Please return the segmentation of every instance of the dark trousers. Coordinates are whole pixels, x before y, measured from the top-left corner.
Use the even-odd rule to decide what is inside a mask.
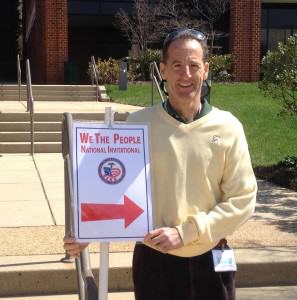
[[[211,251],[201,255],[194,257],[187,258],[174,256],[169,254],[164,254],[148,247],[142,244],[136,244],[134,251],[133,262],[133,276],[135,296],[135,300],[235,300],[235,272],[215,272],[214,270]]]

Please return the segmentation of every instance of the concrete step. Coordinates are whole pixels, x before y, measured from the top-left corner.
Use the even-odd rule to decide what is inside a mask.
[[[33,85],[32,89],[34,101],[96,101],[96,85],[86,85]],[[19,89],[18,85],[0,85],[0,101],[15,101],[19,100]],[[99,90],[101,97],[102,101],[106,101],[110,98],[107,95],[105,87],[100,85]],[[22,85],[21,90],[21,100],[26,102],[27,92],[27,87],[24,85]]]
[[[24,295],[59,294],[67,294],[76,293],[77,289],[75,267],[73,263],[60,263],[61,256],[56,255],[44,256],[11,256],[0,257],[0,297]],[[297,286],[297,247],[285,247],[287,248],[278,247],[266,248],[238,249],[235,251],[237,262],[238,271],[236,277],[237,287],[243,288],[258,287],[267,286],[265,287]],[[111,252],[109,255],[109,292],[132,291],[133,289],[131,264],[132,260],[132,252]],[[98,283],[99,253],[91,255],[91,260],[93,273]],[[245,299],[255,299],[253,297]]]
[[[26,122],[30,121],[30,114],[28,113],[0,113],[0,122]],[[61,122],[63,118],[63,113],[35,113],[34,116],[34,120],[37,122]],[[72,115],[74,119],[89,120],[93,120],[104,121],[104,113],[94,113],[90,112],[88,113],[73,113]],[[114,117],[115,121],[125,121],[128,115],[128,113],[116,113]],[[0,123],[1,125],[0,130],[2,130],[2,124]]]
[[[0,113],[0,153],[31,153],[31,134],[30,113]],[[61,153],[62,132],[62,125],[63,113],[36,113],[34,116],[35,121],[34,128],[35,152],[38,153]],[[93,120],[104,121],[104,113],[74,113],[72,115],[75,120]],[[115,121],[125,121],[127,117],[128,113],[115,113]]]
[[[0,113],[0,122],[17,122],[21,121],[22,122],[26,122],[30,121],[30,114],[28,113]],[[1,125],[1,129],[2,131],[2,127]]]
[[[85,95],[77,94],[71,95],[73,94],[66,93],[62,95],[58,94],[52,95],[54,94],[45,93],[47,94],[33,94],[34,101],[96,101],[96,99],[95,95]],[[13,95],[2,95],[4,96],[0,96],[0,101],[15,101],[17,96]],[[26,98],[22,97],[22,101],[26,101]]]
[[[236,288],[236,299],[239,300],[292,300],[296,299],[297,291],[297,286],[271,286],[267,287],[245,288]],[[6,297],[0,299],[5,300],[78,300],[78,294],[66,294],[62,295],[53,295],[18,297],[8,298]],[[108,294],[108,300],[134,300],[134,292],[114,292]]]
[[[85,91],[93,89],[97,88],[96,87],[95,85],[32,85],[32,90],[37,90],[35,91],[42,90],[49,90],[68,91]],[[9,91],[7,90],[17,91],[19,90],[19,86],[15,84],[6,84],[0,84],[0,94],[2,90],[3,91]],[[21,88],[22,93],[27,91],[27,86],[23,84]],[[105,89],[104,85],[99,85],[100,90],[101,89]]]
[[[32,89],[33,94],[34,96],[43,95],[49,95],[53,96],[58,95],[71,95],[75,96],[76,95],[95,96],[96,94],[96,89],[94,88],[89,88],[91,89],[75,90],[56,90],[52,89],[36,90]],[[13,96],[18,95],[18,91],[14,90],[8,89],[10,90],[4,90],[0,91],[0,97],[9,96]],[[27,94],[27,91],[23,90],[25,91],[21,91],[21,95],[25,98]]]
[[[2,142],[4,143],[0,143],[0,153],[30,153],[31,151],[31,143],[29,142]],[[60,142],[35,142],[34,145],[35,153],[61,153],[62,151],[62,143]]]
[[[0,124],[1,132],[17,132],[30,131],[30,123],[28,122],[1,122]],[[56,131],[60,131],[62,130],[62,126],[61,122],[35,122],[34,127],[35,131],[52,131],[50,132]]]
[[[37,296],[17,297],[10,297],[0,298],[3,300],[56,300],[78,300],[79,298],[78,294],[65,294],[63,295],[51,295]],[[134,293],[132,292],[114,292],[108,294],[108,300],[134,300]]]
[[[31,140],[31,133],[29,132],[0,132],[0,142],[30,142]],[[61,132],[49,132],[47,131],[43,132],[39,131],[34,133],[34,138],[35,142],[61,142],[62,140],[62,136]]]

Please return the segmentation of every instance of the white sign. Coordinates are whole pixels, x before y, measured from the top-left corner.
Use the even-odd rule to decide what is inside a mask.
[[[111,127],[101,123],[89,123],[75,122],[73,128],[73,158],[74,214],[75,236],[78,241],[97,241],[106,242],[118,240],[142,240],[145,234],[152,229],[151,192],[150,172],[148,138],[148,125],[115,124]]]

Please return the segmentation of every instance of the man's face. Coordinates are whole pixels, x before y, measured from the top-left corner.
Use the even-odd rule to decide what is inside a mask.
[[[208,63],[203,63],[203,51],[199,42],[193,39],[179,39],[172,42],[168,48],[167,63],[160,63],[160,69],[162,76],[167,82],[167,88],[171,105],[178,111],[180,107],[187,106],[186,105],[199,107],[201,94],[202,83],[207,77],[209,67]]]

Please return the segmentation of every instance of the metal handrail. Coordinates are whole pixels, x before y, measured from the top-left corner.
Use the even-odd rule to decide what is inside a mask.
[[[164,104],[165,101],[164,96],[163,94],[160,86],[162,82],[163,81],[157,65],[155,61],[151,63],[150,67],[151,71],[152,87],[152,106],[154,103],[154,84],[156,85],[160,98],[161,96],[161,100]],[[166,93],[166,88],[164,87],[163,87],[165,91]]]
[[[91,67],[93,72],[94,80],[95,78],[96,90],[96,100],[98,103],[99,99],[101,102],[101,95],[99,91],[99,76],[98,72],[96,68],[96,65],[94,56],[91,56]]]
[[[72,155],[73,151],[73,116],[68,112],[63,114],[62,139],[62,152],[64,160],[64,182],[65,204],[65,236],[74,236],[74,227],[73,210],[74,200],[73,177],[72,163],[73,159]],[[99,291],[92,271],[88,247],[86,247],[80,254],[79,258],[75,260],[77,278],[79,293],[79,300],[98,300],[98,294],[100,295],[100,299],[106,299],[101,297],[105,294],[103,293],[99,293],[103,291],[102,285],[106,285],[106,282],[99,281]],[[115,113],[107,114],[107,110],[104,115],[98,113],[98,119],[102,120],[103,115],[105,118],[105,123],[110,125],[113,120],[120,121],[125,121],[130,113]],[[102,258],[102,254],[108,246],[107,243],[100,243],[100,271],[99,278],[104,276],[100,274],[104,268],[104,264]],[[66,253],[64,258],[60,260],[64,263],[73,261]]]
[[[20,56],[21,55],[17,54],[17,77],[19,92],[19,101],[21,101],[21,71]]]
[[[30,67],[30,63],[28,58],[26,61],[26,72],[27,92],[27,112],[30,112],[30,122],[31,146],[31,155],[34,156],[34,100],[32,90],[31,76]]]
[[[62,152],[64,160],[64,171],[65,193],[65,236],[74,236],[74,223],[72,213],[72,209],[74,201],[73,188],[73,177],[71,161],[72,145],[72,131],[73,121],[71,113],[64,113],[63,118],[62,143]],[[98,289],[92,272],[89,253],[88,248],[85,248],[80,254],[79,258],[75,260],[76,269],[77,273],[77,278],[79,294],[79,300],[98,300]],[[64,262],[71,261],[67,254],[60,262]]]

